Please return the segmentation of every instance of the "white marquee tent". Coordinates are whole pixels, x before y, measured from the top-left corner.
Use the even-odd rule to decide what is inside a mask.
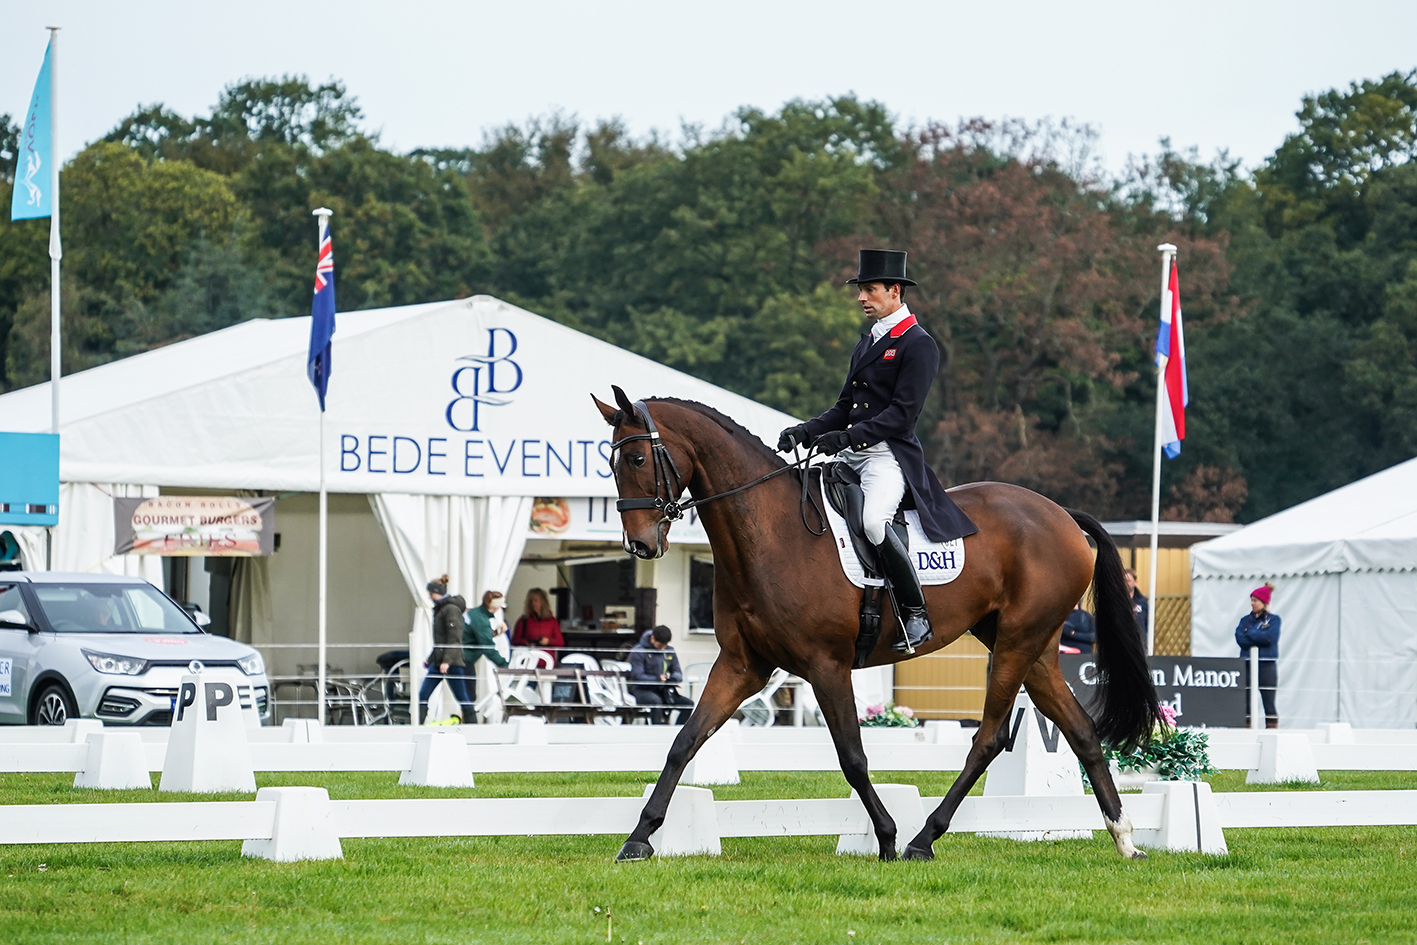
[[[1236,656],[1233,636],[1235,625],[1248,608],[1249,591],[1268,580],[1275,585],[1272,608],[1283,620],[1280,644],[1278,709],[1282,725],[1307,726],[1326,721],[1346,721],[1357,727],[1409,727],[1417,722],[1417,462],[1416,458],[1269,517],[1230,535],[1192,547],[1192,652],[1198,656]]]
[[[672,396],[710,403],[771,443],[795,418],[493,298],[478,298],[339,314],[324,436],[329,491],[368,496],[409,592],[407,612],[413,614],[412,652],[428,652],[429,612],[424,583],[446,571],[459,589],[507,587],[523,554],[533,496],[610,497],[616,494],[607,464],[610,432],[589,399],[592,392],[609,402],[613,383],[633,397]],[[158,488],[315,492],[319,481],[319,410],[305,371],[310,319],[299,317],[245,323],[65,377],[61,390],[61,499],[53,565],[56,570],[128,572],[161,582],[160,559],[113,556],[112,496],[157,494]],[[256,643],[271,619],[260,558],[233,587],[233,623]],[[50,428],[48,383],[0,396],[0,430],[45,433]],[[31,566],[44,566],[43,531],[14,528]],[[612,505],[606,530],[619,540]]]

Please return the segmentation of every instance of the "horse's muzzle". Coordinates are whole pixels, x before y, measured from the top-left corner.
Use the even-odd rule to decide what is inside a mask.
[[[622,546],[625,552],[641,559],[650,560],[662,557],[666,550],[667,543],[656,528],[656,542],[653,546],[637,539],[630,539],[627,534],[622,532]]]

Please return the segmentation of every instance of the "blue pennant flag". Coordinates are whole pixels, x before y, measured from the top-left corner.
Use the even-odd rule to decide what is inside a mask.
[[[307,374],[319,397],[321,411],[325,411],[325,398],[331,371],[332,337],[335,332],[335,292],[333,254],[328,215],[320,217],[320,239],[312,308],[311,331],[307,363]]]
[[[16,168],[12,199],[12,220],[51,217],[53,178],[51,164],[53,157],[51,126],[51,86],[50,75],[51,51],[48,46],[29,106],[23,118],[21,140],[16,160]]]

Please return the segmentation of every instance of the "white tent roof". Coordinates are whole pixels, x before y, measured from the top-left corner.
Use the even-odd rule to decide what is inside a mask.
[[[610,402],[612,384],[620,384],[632,398],[669,395],[713,405],[770,443],[795,418],[486,295],[470,299],[339,314],[325,421],[326,469],[330,491],[358,493],[603,496],[616,494],[606,463],[609,430],[590,401],[591,392]],[[315,491],[318,487],[320,412],[305,372],[309,317],[251,321],[69,376],[61,384],[61,477],[64,481],[152,484],[205,488]],[[50,395],[47,383],[0,396],[0,430],[48,432]]]
[[[1261,520],[1233,534],[1193,546],[1192,567],[1194,577],[1272,577],[1362,571],[1417,569],[1417,459],[1413,459]]]

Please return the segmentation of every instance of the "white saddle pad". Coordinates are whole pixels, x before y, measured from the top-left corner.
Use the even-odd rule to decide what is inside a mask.
[[[963,538],[941,543],[928,541],[920,524],[918,513],[914,510],[905,511],[909,542],[909,552],[922,585],[937,585],[950,583],[960,575],[965,562],[965,552]],[[826,501],[825,509],[844,572],[850,582],[857,587],[883,586],[884,582],[880,579],[867,578],[848,531],[845,519]]]

